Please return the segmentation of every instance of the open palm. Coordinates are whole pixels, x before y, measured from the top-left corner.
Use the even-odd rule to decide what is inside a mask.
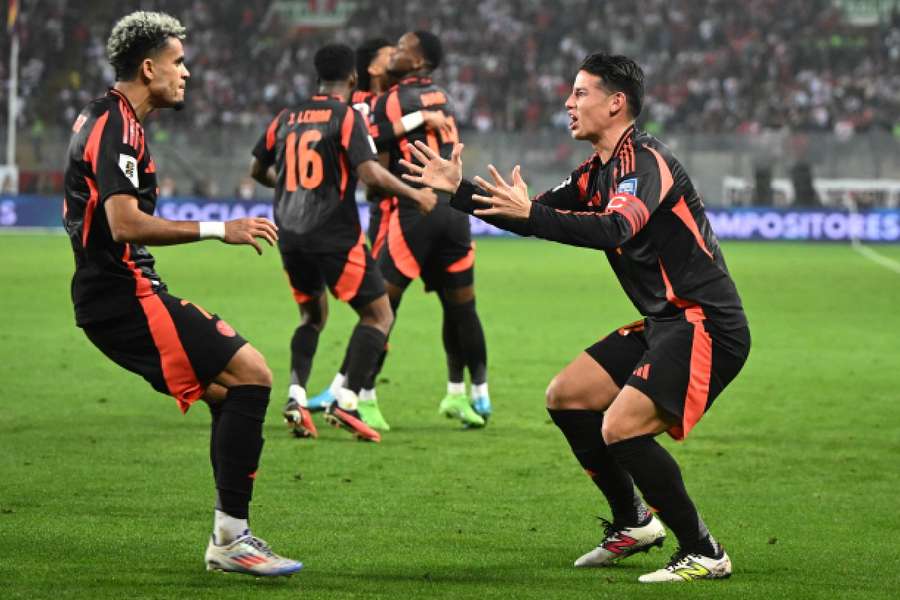
[[[443,158],[434,150],[420,141],[416,141],[414,145],[410,146],[412,154],[421,165],[414,164],[402,159],[398,163],[410,172],[402,175],[405,180],[438,190],[450,193],[455,193],[462,179],[462,166],[461,153],[464,146],[460,143],[455,143],[449,160]]]

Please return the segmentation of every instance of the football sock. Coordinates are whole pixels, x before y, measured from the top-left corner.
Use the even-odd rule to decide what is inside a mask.
[[[320,333],[318,328],[308,325],[300,325],[295,331],[291,341],[291,372],[292,382],[305,388],[307,384],[312,364],[313,358],[316,352]]]
[[[465,386],[465,382],[461,380],[458,382],[448,381],[447,386],[447,395],[464,395],[466,391]]]
[[[291,384],[289,387],[289,398],[298,404],[303,407],[307,407],[307,397],[305,389],[301,386],[297,384]]]
[[[482,325],[476,310],[476,303],[474,299],[461,304],[453,304],[448,302],[444,305],[445,321],[450,321],[455,330],[459,349],[469,370],[470,380],[473,385],[486,382],[487,357],[486,344]]]
[[[221,415],[221,403],[216,403],[214,404],[209,404],[209,408],[211,416],[210,456],[210,460],[213,472],[214,480],[216,475],[217,467],[216,444],[215,446],[216,432]]]
[[[336,399],[338,406],[345,411],[356,411],[358,408],[358,403],[359,399],[357,394],[351,390],[344,388],[340,390],[340,391]]]
[[[471,396],[473,399],[488,396],[488,385],[486,382],[479,384],[473,384],[471,387]]]
[[[336,398],[344,384],[346,377],[345,375],[346,371],[342,371],[337,373],[329,387],[330,390],[333,396]],[[349,349],[348,354],[349,356]]]
[[[616,525],[625,527],[638,525],[645,521],[649,511],[635,491],[633,480],[629,474],[616,460],[606,445],[602,437],[603,413],[598,411],[578,410],[548,409],[551,418],[564,434],[577,460],[608,501],[613,515],[613,520]]]
[[[248,519],[235,518],[216,508],[214,512],[214,527],[213,531],[214,539],[214,543],[218,545],[225,545],[229,544],[249,531]]]
[[[359,396],[359,400],[364,401],[372,401],[377,400],[376,392],[375,389],[368,388],[364,388],[360,390]]]
[[[390,344],[386,342],[383,349],[380,353],[376,362],[375,368],[365,382],[363,388],[364,389],[373,391],[376,386],[376,378],[382,369],[388,353]]]
[[[221,407],[221,415],[213,433],[212,445],[216,463],[215,474],[218,495],[216,508],[237,519],[247,519],[254,481],[264,441],[262,436],[263,424],[271,390],[267,387],[256,385],[241,385],[229,388],[226,398]]]
[[[689,552],[695,552],[708,556],[716,556],[718,548],[697,511],[686,490],[680,470],[677,463],[668,451],[658,444],[652,435],[645,435],[620,441],[609,445],[609,450],[630,474],[650,505],[656,508],[662,520],[673,531],[682,549]]]
[[[459,342],[456,324],[451,318],[448,311],[448,305],[442,301],[443,306],[442,339],[445,351],[448,374],[448,380],[460,382],[464,380],[465,359],[464,354]]]
[[[369,325],[358,324],[354,329],[349,343],[350,353],[347,376],[344,387],[358,394],[375,369],[380,355],[384,351],[386,342],[386,335],[378,329]]]

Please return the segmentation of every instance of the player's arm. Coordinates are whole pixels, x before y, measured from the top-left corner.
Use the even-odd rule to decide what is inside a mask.
[[[277,175],[273,166],[266,166],[255,155],[251,161],[250,170],[250,176],[255,180],[265,187],[272,188],[276,187],[277,179]]]
[[[419,110],[404,115],[400,118],[392,121],[384,116],[370,125],[369,129],[377,148],[380,150],[389,148],[391,143],[397,139],[423,126],[429,129],[437,131],[447,126],[447,118],[443,111],[437,110]]]
[[[275,160],[277,136],[282,117],[287,112],[283,109],[270,123],[265,131],[258,140],[252,151],[253,158],[250,167],[250,173],[251,177],[265,187],[274,188],[277,183],[277,174],[273,167]]]
[[[349,108],[343,119],[341,145],[346,152],[349,163],[356,171],[359,177],[367,187],[381,190],[387,194],[405,196],[417,203],[422,212],[429,212],[436,205],[437,197],[431,189],[420,189],[411,187],[392,174],[379,163],[375,154],[376,149],[367,127],[365,117],[355,109]]]
[[[620,246],[638,234],[647,223],[651,215],[662,203],[672,190],[673,178],[666,160],[654,149],[647,147],[636,150],[633,172],[622,175],[616,183],[616,191],[611,197],[604,211],[577,211],[557,209],[538,202],[528,202],[527,190],[518,169],[514,170],[512,184],[508,184],[495,169],[491,168],[492,184],[480,178],[474,179],[488,194],[473,195],[473,199],[489,207],[473,211],[476,216],[497,216],[527,221],[529,229],[534,236],[571,245],[608,250]]]
[[[398,195],[406,197],[417,203],[421,211],[425,213],[430,212],[436,204],[437,197],[433,190],[426,188],[414,188],[406,184],[396,177],[375,160],[367,160],[358,165],[357,170],[359,177],[370,189],[374,188],[382,191],[389,195]]]
[[[139,210],[137,199],[134,195],[119,193],[106,198],[104,206],[107,219],[113,239],[118,243],[130,243],[155,246],[180,244],[206,239],[219,239],[229,244],[245,244],[253,246],[260,255],[263,251],[255,238],[264,239],[271,247],[278,238],[277,226],[266,218],[244,218],[220,222],[172,221],[147,214]]]

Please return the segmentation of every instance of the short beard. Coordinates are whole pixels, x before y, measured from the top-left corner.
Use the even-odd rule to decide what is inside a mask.
[[[176,102],[172,107],[175,111],[180,111],[184,109],[185,107],[185,101],[181,100],[183,101]]]

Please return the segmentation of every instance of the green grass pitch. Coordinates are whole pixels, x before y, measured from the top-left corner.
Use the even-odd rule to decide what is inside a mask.
[[[895,598],[900,584],[900,384],[900,276],[841,245],[727,243],[724,250],[752,323],[753,349],[746,367],[684,444],[664,441],[680,462],[690,491],[715,535],[727,547],[736,568],[732,580],[680,586],[639,586],[637,575],[662,565],[676,546],[671,536],[664,548],[605,570],[574,570],[571,561],[600,541],[598,516],[609,513],[543,409],[543,391],[550,378],[582,349],[613,328],[637,318],[600,253],[529,240],[479,240],[477,271],[478,304],[489,344],[489,377],[496,415],[484,431],[465,431],[436,414],[445,381],[438,301],[414,283],[403,302],[379,394],[383,411],[394,428],[380,445],[366,445],[322,424],[317,442],[291,439],[278,417],[286,391],[289,340],[298,317],[274,250],[259,258],[251,250],[211,243],[155,250],[159,270],[174,293],[220,314],[267,356],[276,378],[252,518],[253,528],[279,552],[305,561],[305,570],[291,579],[263,580],[205,572],[202,558],[211,522],[213,491],[207,451],[209,414],[201,403],[183,417],[174,402],[105,359],[73,324],[69,296],[72,256],[64,235],[0,235],[0,403],[0,594],[4,598],[684,598]],[[331,320],[321,340],[309,390],[315,393],[332,378],[353,321],[350,309],[333,301]],[[877,248],[900,261],[900,246]]]

